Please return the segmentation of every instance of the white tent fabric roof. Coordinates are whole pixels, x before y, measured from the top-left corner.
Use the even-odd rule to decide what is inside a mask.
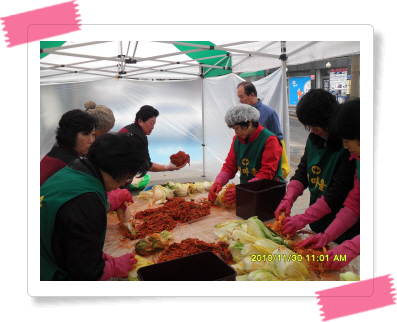
[[[43,49],[47,53],[53,53],[41,59],[41,84],[96,80],[117,77],[119,70],[124,68],[127,73],[122,75],[123,78],[156,79],[194,79],[200,77],[200,66],[199,62],[180,52],[173,44],[187,44],[182,42],[126,41],[75,42],[71,41],[65,43],[62,47]],[[280,67],[281,63],[279,57],[281,53],[280,41],[211,41],[217,45],[213,48],[230,53],[232,63],[231,68],[234,73],[249,72]],[[287,58],[287,65],[295,65],[320,60],[360,53],[360,43],[356,41],[320,41],[316,42],[286,41]],[[127,58],[136,59],[136,63],[123,65]],[[194,45],[201,48],[193,50],[208,50],[207,46]],[[125,57],[117,57],[122,54]],[[218,65],[212,68],[220,68]]]

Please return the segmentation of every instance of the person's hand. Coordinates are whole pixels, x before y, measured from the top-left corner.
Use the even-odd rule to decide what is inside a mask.
[[[110,205],[110,210],[108,211],[112,211],[117,209],[123,206],[124,202],[133,202],[133,199],[130,192],[126,189],[122,189],[118,188],[118,189],[108,192],[107,193],[108,198]]]
[[[214,183],[210,189],[208,195],[208,200],[211,201],[215,201],[218,193],[222,190],[222,188],[221,184],[214,182]]]
[[[103,275],[99,280],[101,281],[108,280],[113,277],[117,278],[118,277],[127,277],[129,272],[134,269],[134,264],[138,263],[133,253],[129,253],[119,257],[113,257],[105,253],[103,253],[102,257],[105,262],[105,266],[103,270]]]
[[[303,228],[308,224],[315,222],[323,217],[327,214],[331,212],[331,210],[325,200],[323,195],[322,197],[317,199],[315,203],[313,203],[310,207],[306,209],[305,213],[291,217],[287,217],[284,221],[284,225],[281,229],[284,234],[291,233],[291,237],[297,231]]]
[[[218,193],[222,190],[222,188],[230,179],[230,178],[229,174],[225,171],[221,171],[217,176],[209,192],[208,196],[208,200],[211,201],[215,201]]]
[[[113,258],[113,257],[103,252],[102,258],[106,261],[107,260],[111,258]]]
[[[185,164],[175,167],[174,171],[175,170],[178,170],[184,167],[189,163],[187,162],[183,163]]]
[[[232,204],[236,202],[236,189],[234,188],[230,188],[230,190],[229,188],[225,194],[225,201],[230,204]]]
[[[288,218],[291,212],[292,204],[288,199],[283,199],[280,203],[275,212],[275,216],[276,220],[278,220],[280,215],[284,212],[284,216]]]
[[[328,261],[324,262],[324,268],[331,270],[339,270],[344,267],[348,265],[351,261],[359,255],[359,235],[358,238],[358,248],[357,245],[357,236],[352,240],[348,240],[344,242],[338,246],[332,249],[327,252],[328,257]],[[343,261],[339,259],[343,256]],[[346,254],[346,258],[344,257]]]
[[[302,219],[302,215],[296,215],[292,217],[286,217],[284,220],[284,224],[281,229],[281,230],[284,235],[289,233],[292,237],[296,232],[297,231],[303,228],[307,225],[306,221]]]
[[[177,169],[177,167],[173,164],[171,163],[167,165],[164,165],[164,170],[167,171],[173,171]]]
[[[284,197],[277,208],[275,212],[275,216],[277,220],[278,220],[281,213],[285,211],[285,216],[287,217],[290,215],[292,206],[298,197],[298,196],[302,195],[303,192],[305,188],[302,183],[297,180],[291,180],[287,187],[287,189],[286,193]]]
[[[319,249],[323,247],[329,243],[328,237],[327,235],[322,233],[319,233],[315,235],[308,238],[297,243],[295,243],[295,246],[302,247],[308,246],[309,245],[313,245],[308,248],[317,249]]]
[[[137,262],[137,259],[136,259],[134,254],[130,253],[129,253],[122,256],[116,258],[112,258],[114,265],[112,277],[126,277],[130,271],[134,269],[134,264],[138,263]]]

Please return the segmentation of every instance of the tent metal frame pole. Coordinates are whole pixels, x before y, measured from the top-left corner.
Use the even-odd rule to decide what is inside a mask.
[[[49,53],[53,55],[69,56],[74,57],[85,58],[89,59],[93,59],[101,61],[105,60],[106,61],[111,61],[120,62],[125,60],[117,57],[104,57],[88,55],[78,54],[69,53],[57,52],[59,51],[53,52],[46,50],[48,49],[43,49],[43,53]]]
[[[40,76],[40,78],[44,78],[58,76],[68,74],[75,73],[72,71],[66,71],[65,73],[65,71],[62,73],[50,75]]]
[[[154,69],[155,72],[156,71],[160,73],[162,72],[166,72],[178,74],[183,74],[187,75],[198,76],[197,74],[182,72],[178,72],[170,70],[158,70]],[[135,74],[129,74],[130,77],[134,76],[139,75],[150,73],[153,71],[152,69],[151,71],[143,72],[133,73]],[[122,77],[125,78],[130,78],[128,77]]]
[[[284,140],[286,151],[288,162],[290,165],[290,143],[289,120],[289,116],[287,96],[287,86],[286,73],[287,63],[286,42],[281,40],[281,53],[280,57],[282,65],[282,95],[283,117],[283,132]],[[287,181],[289,178],[289,174],[286,179]]]
[[[204,74],[205,75],[211,70],[215,67],[219,67],[220,66],[216,66],[228,57],[226,56],[220,60],[216,63],[215,64],[215,65],[207,70]],[[223,69],[223,67],[220,68]]]
[[[53,67],[40,68],[40,70],[60,70],[70,72],[75,72],[74,70],[66,70],[63,68],[76,69],[81,71],[76,71],[76,72],[89,71],[87,72],[94,71],[99,71],[105,73],[109,73],[114,74],[117,72],[110,70],[105,70],[105,68],[109,68],[110,67],[96,68],[92,68],[94,69],[89,68],[79,67],[76,66],[72,67],[58,65],[54,65]],[[114,66],[110,66],[113,68],[114,68]]]
[[[175,45],[179,45],[188,47],[192,47],[196,48],[199,47],[204,48],[208,48],[209,50],[209,45],[204,45],[192,43],[183,42],[173,41],[156,41],[154,42],[162,43],[166,43]],[[258,41],[240,41],[238,42],[224,44],[221,46],[233,46],[250,43],[254,43]]]
[[[206,177],[205,171],[206,159],[206,155],[205,136],[205,125],[204,106],[204,82],[203,67],[200,67],[201,71],[201,76],[202,74],[201,80],[202,80],[201,84],[202,108],[202,138],[203,158],[203,172],[202,177]]]
[[[131,57],[131,59],[134,59],[136,52],[138,44],[138,41],[136,41],[133,54]]]
[[[79,74],[86,74],[100,76],[104,77],[113,78],[117,77],[118,76],[114,73],[113,75],[102,75],[104,74],[95,73],[87,71],[78,71],[80,72],[74,71],[65,71],[65,73],[59,74],[48,75],[42,76],[39,78],[53,77],[58,76],[64,74],[78,73]],[[64,70],[58,69],[53,69],[58,71],[62,71]]]
[[[109,74],[111,74],[113,78],[115,74],[118,74],[114,71],[109,71],[94,69],[89,69],[74,67],[74,68],[78,70],[66,70],[62,68],[58,67],[55,67],[51,70],[63,71],[71,73],[88,73],[93,72],[97,75],[104,76],[109,76]],[[101,72],[106,74],[101,75],[103,74],[95,73],[96,72]],[[51,75],[46,75],[49,76]]]
[[[69,64],[65,64],[61,66],[61,64],[54,64],[40,61],[40,64],[48,65],[52,65],[60,67],[64,66],[65,67],[72,67],[76,65],[86,64],[99,61],[99,59],[92,59],[94,60],[84,61]],[[107,67],[113,67],[114,67],[114,65],[110,66]],[[106,68],[106,67],[102,67],[102,68]]]
[[[141,58],[140,61],[153,60],[155,60],[159,58],[163,58],[175,56],[198,52],[205,51],[205,49],[203,49],[199,48],[201,49],[197,49],[186,51],[181,51],[173,53],[160,55],[156,56],[153,56],[145,58]]]
[[[67,45],[59,47],[52,48],[48,48],[46,49],[48,53],[52,53],[56,51],[64,50],[68,49],[81,47],[86,46],[94,45],[103,43],[112,42],[110,41],[94,41],[92,42],[83,43],[77,44]]]
[[[262,53],[254,51],[240,50],[238,49],[228,48],[224,46],[226,45],[216,46],[203,45],[190,43],[185,43],[174,41],[160,41],[158,42],[168,43],[176,45],[190,46],[191,47],[202,48],[206,50],[212,50],[210,49],[220,50],[239,53],[248,54],[259,56],[277,58],[279,57],[277,55]]]
[[[225,67],[227,68],[231,59],[230,55],[229,58],[227,62]]]

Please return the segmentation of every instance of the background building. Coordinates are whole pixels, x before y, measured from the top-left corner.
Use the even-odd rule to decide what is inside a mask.
[[[344,57],[312,62],[304,64],[288,66],[287,60],[287,88],[289,104],[289,108],[294,108],[302,96],[311,89],[315,89],[320,88],[329,91],[335,95],[340,103],[350,98],[356,97],[360,97],[360,55],[353,55]],[[248,73],[241,73],[239,76],[250,82],[258,80],[269,75],[277,70],[277,68]]]

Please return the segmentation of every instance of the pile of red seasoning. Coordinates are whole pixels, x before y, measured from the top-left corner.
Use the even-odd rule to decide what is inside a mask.
[[[184,152],[183,151],[179,151],[179,152],[170,156],[170,159],[171,163],[178,167],[183,165],[187,163],[190,165],[190,156]]]
[[[135,225],[136,235],[130,235],[126,236],[133,240],[140,239],[151,233],[159,233],[165,230],[171,231],[180,223],[185,223],[206,216],[210,214],[210,203],[206,201],[199,203],[192,201],[187,201],[181,197],[174,197],[169,199],[162,207],[140,211],[135,215],[135,219],[141,220],[144,222]]]
[[[169,246],[161,253],[157,263],[163,262],[202,252],[207,251],[211,251],[222,258],[222,260],[228,264],[233,264],[233,258],[228,248],[229,247],[228,243],[220,241],[216,243],[207,243],[198,239],[194,238],[188,238],[179,243],[174,243]]]

